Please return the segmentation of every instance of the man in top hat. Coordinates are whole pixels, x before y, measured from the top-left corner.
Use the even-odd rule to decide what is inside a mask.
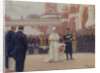
[[[72,34],[70,32],[70,28],[67,28],[66,31],[66,33],[63,37],[66,47],[65,46],[65,51],[67,59],[68,60],[69,59],[68,54],[70,55],[70,59],[72,60],[73,59],[72,56]]]
[[[24,69],[24,64],[26,53],[28,46],[26,35],[23,33],[24,27],[23,26],[19,26],[18,29],[18,30],[15,34],[12,41],[13,43],[14,51],[13,49],[12,55],[13,55],[16,62],[16,72],[22,72]]]

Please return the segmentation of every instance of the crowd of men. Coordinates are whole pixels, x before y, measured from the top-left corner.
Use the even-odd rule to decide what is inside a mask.
[[[95,33],[90,33],[86,34],[77,36],[77,52],[95,52]],[[90,30],[90,32],[91,32],[91,31]]]
[[[48,52],[48,50],[49,42],[48,37],[42,36],[38,37],[40,36],[35,36],[35,37],[31,35],[32,36],[28,36],[27,38],[28,42],[28,46],[29,54],[36,54],[40,53],[40,54]],[[45,50],[43,46],[45,46],[46,49]]]

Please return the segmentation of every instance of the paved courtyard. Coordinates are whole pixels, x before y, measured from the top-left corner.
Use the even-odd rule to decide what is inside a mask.
[[[95,66],[95,54],[93,53],[75,53],[77,54],[73,54],[74,60],[70,60],[66,61],[66,60],[59,62],[54,62],[56,63],[53,62],[45,63],[44,60],[47,56],[47,54],[41,55],[27,55],[25,62],[25,66],[24,71],[33,71],[48,70],[53,70],[66,69],[70,69],[85,68],[94,68]],[[65,56],[64,56],[65,58],[67,57]]]

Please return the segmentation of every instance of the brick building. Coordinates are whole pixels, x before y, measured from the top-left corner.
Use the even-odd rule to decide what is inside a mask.
[[[94,26],[95,22],[95,7],[93,6],[83,5],[67,4],[62,7],[62,12],[60,13],[58,13],[57,8],[57,4],[55,3],[45,3],[44,12],[41,14],[39,19],[30,20],[24,19],[24,18],[22,15],[20,20],[10,20],[10,16],[7,16],[6,14],[5,19],[6,20],[5,25],[7,27],[11,27],[13,25],[19,26],[20,25],[26,26],[29,25],[33,28],[37,28],[38,30],[42,32],[46,35],[50,34],[50,32],[53,26],[55,26],[57,30],[57,33],[62,35],[65,34],[67,26],[68,27],[71,29],[71,32],[75,32],[79,30],[81,30],[85,28],[87,28],[91,26]],[[90,21],[94,21],[92,22],[90,24]],[[89,15],[92,14],[91,16]]]

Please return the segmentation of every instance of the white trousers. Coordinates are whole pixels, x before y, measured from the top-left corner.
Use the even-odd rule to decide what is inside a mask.
[[[15,61],[13,57],[9,57],[8,62],[8,67],[9,71],[15,71]]]

